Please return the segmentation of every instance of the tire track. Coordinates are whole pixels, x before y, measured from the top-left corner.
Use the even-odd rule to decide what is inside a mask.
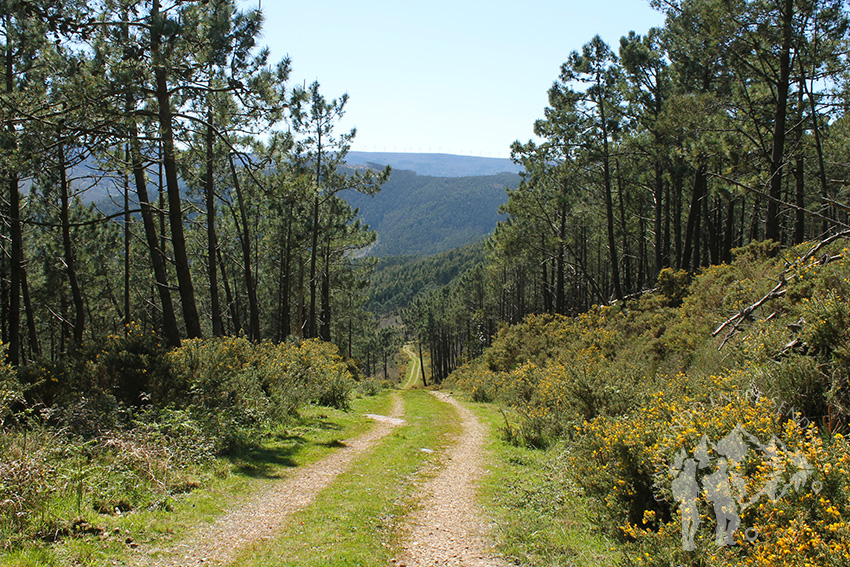
[[[409,344],[403,347],[403,352],[407,355],[411,362],[411,363],[407,378],[402,388],[404,390],[410,389],[416,385],[423,373],[420,359],[416,355]]]
[[[344,446],[324,459],[300,469],[289,479],[275,483],[271,486],[256,493],[245,503],[228,512],[214,523],[198,530],[186,539],[169,548],[148,550],[136,565],[147,567],[184,567],[223,564],[231,560],[241,548],[255,541],[272,538],[287,521],[290,516],[311,504],[319,493],[327,487],[342,473],[349,469],[355,460],[370,450],[397,426],[403,424],[403,399],[395,393],[390,416],[366,416],[376,421],[376,425],[366,433],[356,438],[344,441]]]
[[[455,408],[461,420],[462,432],[457,442],[448,449],[445,456],[446,464],[437,476],[423,486],[423,506],[408,519],[412,529],[403,547],[404,553],[393,563],[399,567],[421,567],[438,565],[472,567],[500,567],[508,565],[493,555],[487,537],[487,531],[476,502],[476,483],[483,476],[484,446],[486,430],[473,413],[449,395],[438,392],[431,393]]]

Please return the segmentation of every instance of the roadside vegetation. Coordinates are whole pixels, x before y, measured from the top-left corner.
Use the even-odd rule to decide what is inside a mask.
[[[386,396],[365,398],[360,395],[381,393],[382,382],[363,379],[356,381],[333,345],[315,340],[258,345],[241,338],[184,341],[179,349],[168,351],[158,346],[152,336],[133,326],[126,337],[112,337],[101,351],[71,359],[56,367],[2,367],[0,461],[0,564],[33,565],[98,564],[107,557],[120,556],[137,545],[181,530],[200,519],[219,512],[248,490],[250,483],[315,460],[333,448],[335,442],[364,428],[362,417],[345,409],[378,411]],[[122,398],[135,389],[140,393],[133,405]]]
[[[491,536],[499,552],[510,562],[520,565],[553,567],[566,565],[576,567],[604,567],[616,565],[620,555],[613,547],[613,541],[598,529],[596,523],[592,521],[585,498],[568,467],[562,445],[556,442],[547,450],[509,442],[504,435],[505,417],[503,404],[487,403],[473,403],[468,405],[488,427],[491,432],[490,442],[487,448],[490,454],[488,473],[481,483],[480,502],[491,524]]]
[[[622,565],[840,565],[850,560],[850,461],[847,438],[850,413],[850,252],[844,240],[804,245],[784,250],[767,241],[736,250],[734,262],[708,268],[690,282],[685,272],[662,271],[656,291],[576,316],[536,315],[503,329],[484,355],[453,373],[443,385],[465,390],[474,401],[495,402],[506,409],[500,424],[504,438],[525,449],[515,454],[500,450],[514,471],[505,478],[520,479],[492,498],[501,507],[516,506],[517,514],[507,514],[503,547],[511,554],[544,553],[538,564],[555,564],[565,548],[547,543],[557,533],[588,522],[594,535],[572,552],[577,556],[598,557],[600,552],[585,549],[603,538],[611,542]],[[717,544],[717,522],[706,480],[722,457],[729,465],[740,523],[732,545]],[[693,548],[688,550],[682,530],[682,514],[688,510],[673,484],[689,458],[703,464],[694,473],[699,486],[692,534]],[[518,517],[546,515],[539,507],[553,507],[552,520],[536,530],[511,529]],[[722,443],[738,430],[747,449],[735,457]],[[526,494],[510,503],[512,491]],[[542,502],[532,494],[550,494]],[[528,538],[545,542],[535,547]]]

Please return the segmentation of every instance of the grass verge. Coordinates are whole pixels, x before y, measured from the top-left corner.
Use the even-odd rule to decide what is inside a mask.
[[[421,390],[401,392],[405,402],[405,418],[408,424],[393,431],[374,450],[359,460],[330,487],[319,495],[313,504],[295,515],[278,538],[252,546],[243,551],[234,565],[241,567],[333,566],[337,567],[387,565],[397,555],[403,535],[401,521],[415,504],[413,497],[415,487],[433,470],[442,449],[448,441],[447,434],[459,432],[455,410]]]
[[[231,457],[219,459],[209,464],[199,475],[197,484],[189,486],[184,494],[173,495],[157,508],[136,510],[130,513],[107,515],[83,508],[70,523],[67,532],[54,538],[32,541],[12,549],[0,550],[0,567],[47,567],[119,565],[147,546],[167,545],[170,540],[177,541],[201,525],[210,523],[253,491],[276,479],[288,476],[293,469],[319,460],[334,450],[340,440],[357,436],[373,426],[373,422],[362,417],[364,413],[387,413],[390,403],[389,392],[376,396],[353,399],[350,412],[312,405],[303,409],[300,418],[273,431],[251,448]],[[70,508],[75,504],[65,503]]]
[[[480,420],[488,425],[491,435],[487,449],[490,453],[489,472],[480,484],[480,502],[492,525],[491,535],[500,554],[517,565],[545,567],[579,567],[614,566],[619,558],[612,549],[613,545],[601,534],[589,520],[584,498],[569,478],[564,447],[556,446],[546,450],[514,446],[502,440],[500,434],[504,427],[504,420],[496,405],[481,403],[466,403],[467,407],[474,411]]]

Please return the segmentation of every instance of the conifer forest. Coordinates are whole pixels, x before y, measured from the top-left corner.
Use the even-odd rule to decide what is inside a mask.
[[[358,131],[342,127],[349,95],[292,79],[292,60],[272,60],[261,3],[226,0],[0,0],[0,461],[0,565],[180,565],[175,551],[244,500],[275,500],[264,489],[347,451],[373,456],[338,467],[311,504],[279,516],[277,531],[250,541],[223,540],[212,561],[230,565],[415,565],[417,510],[429,507],[422,488],[451,460],[466,463],[476,481],[442,490],[459,496],[472,491],[490,548],[457,545],[496,565],[799,565],[850,565],[850,189],[850,7],[844,0],[649,0],[665,23],[607,44],[598,34],[562,57],[530,140],[518,140],[508,149],[517,170],[448,179],[369,162],[345,162]]]

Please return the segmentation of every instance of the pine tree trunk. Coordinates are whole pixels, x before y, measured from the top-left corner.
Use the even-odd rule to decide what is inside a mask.
[[[157,232],[153,208],[149,200],[147,189],[147,185],[135,118],[130,117],[130,147],[132,159],[132,168],[145,234],[155,278],[155,284],[162,308],[162,316],[163,334],[167,345],[175,348],[180,345],[180,339],[178,326],[170,292],[167,276],[164,252],[160,247],[160,242]],[[132,108],[129,102],[127,108]]]
[[[21,309],[20,305],[21,283],[24,269],[23,262],[23,244],[20,211],[19,177],[17,171],[10,166],[4,173],[7,182],[9,210],[10,259],[9,282],[8,337],[9,346],[7,353],[10,362],[14,367],[20,363],[21,338],[20,332],[21,318]],[[5,59],[5,92],[10,95],[14,93],[14,60],[15,56],[12,43],[7,36]],[[5,149],[10,153],[14,153],[17,149],[15,125],[11,118],[6,121],[5,127],[8,133],[8,143]],[[12,29],[11,14],[7,13],[5,17],[6,30]]]
[[[600,116],[603,150],[603,180],[605,200],[607,227],[607,235],[611,267],[611,279],[614,290],[615,299],[622,300],[623,296],[620,277],[618,254],[614,226],[615,221],[613,208],[612,185],[609,158],[610,154],[604,101],[599,100],[598,104]]]
[[[162,139],[163,165],[165,172],[172,245],[184,320],[189,338],[200,338],[202,334],[195,298],[184,234],[184,220],[178,178],[173,132],[173,120],[170,95],[164,62],[160,53],[161,39],[158,32],[152,32],[151,37],[151,46],[154,59],[155,95],[158,105],[158,116]],[[159,17],[159,0],[153,0],[151,11],[151,20],[156,21]]]
[[[85,318],[85,308],[77,276],[76,262],[70,232],[69,207],[69,194],[64,147],[64,143],[60,140],[58,147],[58,153],[60,180],[60,192],[61,196],[60,215],[65,269],[69,284],[74,308],[73,339],[76,347],[82,346]]]
[[[663,217],[663,246],[662,263],[658,272],[665,267],[669,267],[673,265],[671,253],[671,225],[672,221],[671,216],[671,184],[666,182],[664,191],[665,193]],[[656,272],[653,282],[658,274]]]
[[[218,266],[220,267],[222,280],[225,291],[225,297],[232,322],[235,334],[241,333],[242,329],[239,305],[237,299],[233,296],[227,275],[226,268],[220,248],[217,250]]]
[[[724,244],[723,248],[722,261],[727,264],[732,262],[732,256],[731,252],[735,233],[735,206],[737,198],[730,198],[727,204],[727,217],[726,222]]]
[[[652,278],[654,280],[663,267],[664,259],[664,244],[662,223],[663,221],[665,206],[668,204],[664,198],[663,168],[661,162],[656,162],[655,166],[654,211],[653,225],[654,237],[654,262]]]
[[[682,215],[683,179],[681,168],[677,166],[673,176],[673,241],[675,257],[674,265],[676,269],[682,269],[684,262],[683,260],[684,254],[682,238],[682,228],[681,223]]]
[[[685,239],[681,267],[690,271],[695,271],[698,267],[700,263],[699,247],[700,235],[701,208],[705,187],[705,166],[698,166],[695,172],[694,177],[692,196],[687,225],[685,232]]]
[[[622,181],[622,177],[620,173],[619,160],[615,160],[615,164],[617,177],[618,193],[618,200],[622,238],[622,244],[625,273],[625,279],[624,283],[626,291],[630,294],[633,289],[632,257],[628,235],[628,230],[624,202],[624,190]]]
[[[7,171],[8,180],[9,216],[11,248],[10,259],[10,277],[8,330],[8,337],[9,347],[7,353],[11,364],[16,367],[20,361],[21,337],[21,283],[23,276],[22,232],[20,220],[20,201],[17,172]]]
[[[423,354],[422,351],[422,342],[420,338],[418,346],[419,353],[420,370],[423,382],[423,387],[427,387],[428,385],[426,377]]]
[[[238,202],[242,228],[240,232],[240,239],[242,247],[245,279],[249,303],[249,340],[260,341],[260,333],[259,310],[256,289],[256,282],[253,271],[251,249],[251,236],[243,194],[232,154],[229,159],[232,176]],[[240,223],[237,222],[237,231]]]
[[[322,272],[321,301],[321,310],[319,338],[324,341],[331,342],[331,321],[330,280],[331,276],[330,271],[330,258],[331,254],[329,237],[325,247],[324,258],[324,266]]]
[[[291,334],[291,303],[290,299],[291,291],[291,270],[290,270],[292,254],[291,246],[292,234],[292,205],[287,209],[286,226],[286,236],[283,242],[284,250],[283,256],[282,279],[281,283],[282,305],[279,314],[281,320],[282,340]]]
[[[130,190],[129,176],[126,171],[123,173],[124,189],[124,270],[124,317],[125,335],[129,333],[129,326],[131,321],[130,282],[131,271],[130,266],[131,236],[130,223],[131,225],[130,200],[129,194]],[[130,163],[130,155],[129,144],[125,144],[124,157],[125,163]]]
[[[21,284],[21,293],[24,304],[27,324],[29,343],[29,351],[32,360],[36,360],[40,357],[41,353],[40,343],[39,343],[35,321],[35,315],[31,300],[30,290],[29,290],[27,273],[25,269],[22,273]]]
[[[790,55],[792,39],[792,24],[794,4],[793,0],[785,0],[782,21],[783,36],[780,54],[779,67],[779,78],[776,86],[777,96],[774,117],[773,143],[770,162],[770,185],[765,226],[765,237],[778,243],[781,239],[779,217],[779,203],[781,199],[782,187],[785,134],[786,125],[787,103],[790,79]]]
[[[821,194],[825,204],[829,196],[829,188],[826,174],[824,157],[816,104],[813,96],[806,86],[806,76],[803,59],[799,57],[800,65],[800,88],[806,92],[809,102],[812,125],[812,131],[814,135],[815,145],[818,162],[818,176],[821,187]],[[824,219],[822,226],[823,233],[827,233],[830,228],[830,223]]]
[[[216,212],[214,182],[214,142],[213,115],[212,108],[209,108],[207,114],[206,137],[206,149],[205,195],[207,219],[207,253],[212,332],[215,337],[223,336],[224,332],[218,286],[216,261],[217,257]]]
[[[560,216],[558,230],[558,238],[556,262],[555,301],[555,312],[562,315],[565,311],[565,273],[567,226],[567,179],[565,175],[561,180],[562,189],[561,191]]]

